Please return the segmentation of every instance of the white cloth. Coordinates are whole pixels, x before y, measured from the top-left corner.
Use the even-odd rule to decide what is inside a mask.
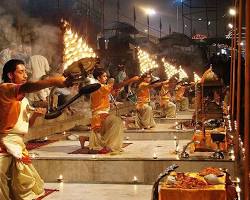
[[[2,76],[4,64],[11,59],[11,50],[9,48],[2,50],[0,53],[0,84],[2,81]]]
[[[19,134],[23,135],[28,133],[29,125],[30,112],[28,99],[24,97],[20,103],[21,103],[20,113],[16,124],[15,125],[8,133],[9,135],[14,134]],[[7,152],[19,159],[22,158],[22,153],[23,149],[18,145],[17,145],[10,140],[9,140],[4,141],[4,142],[6,146]]]
[[[14,127],[10,130],[9,130],[8,134],[12,133],[19,134],[26,134],[28,133],[29,125],[29,120],[31,112],[29,108],[30,108],[29,102],[27,98],[24,97],[21,102],[20,114],[19,115],[17,122]]]
[[[34,55],[30,57],[30,60],[28,64],[28,67],[30,71],[31,75],[30,80],[34,81],[39,80],[42,76],[47,74],[48,73],[50,69],[48,61],[44,56],[38,55]]]
[[[35,81],[39,80],[42,76],[47,74],[48,73],[50,69],[48,61],[44,56],[38,55],[33,55],[35,56],[31,56],[28,64],[26,68],[29,75],[30,73],[31,75],[31,76],[28,80]],[[49,95],[49,89],[45,89],[34,93],[32,93],[28,94],[28,99],[31,101],[41,101],[39,100],[45,101],[47,96]]]

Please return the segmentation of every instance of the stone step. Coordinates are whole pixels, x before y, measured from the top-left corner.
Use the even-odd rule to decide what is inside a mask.
[[[175,138],[180,139],[184,139],[191,140],[193,135],[194,131],[193,129],[185,129],[181,130],[174,128],[176,127],[172,124],[166,124],[162,123],[164,124],[156,124],[156,128],[146,129],[134,129],[130,130],[126,129],[124,131],[124,139],[128,140],[171,140]],[[73,128],[74,131],[67,132],[68,134],[72,134],[89,136],[91,132],[90,131],[86,131],[86,128],[81,126],[74,129]]]
[[[103,200],[109,200],[113,199],[118,200],[150,200],[152,191],[152,185],[130,184],[88,184],[66,183],[60,182],[62,183],[46,183],[45,188],[55,189],[60,190],[51,194],[44,199],[49,200]]]
[[[234,178],[235,174],[236,163],[228,157],[222,160],[215,160],[210,158],[212,152],[207,152],[190,154],[190,159],[183,159],[173,153],[175,150],[175,141],[167,140],[145,141],[126,141],[133,143],[126,147],[122,153],[118,154],[108,154],[104,155],[98,154],[67,154],[80,148],[80,145],[78,141],[59,141],[31,151],[31,155],[37,155],[33,157],[33,163],[41,176],[46,182],[55,182],[61,174],[64,178],[64,182],[75,183],[123,183],[130,184],[135,182],[142,184],[152,184],[157,177],[165,168],[174,163],[180,166],[177,170],[182,171],[198,171],[205,167],[213,166],[214,167],[227,168]],[[179,140],[180,148],[188,142],[187,140]]]
[[[191,140],[194,132],[193,130],[184,131],[168,130],[170,131],[160,132],[156,132],[138,131],[125,131],[124,134],[124,140],[171,140],[175,139],[175,136],[178,139]],[[86,136],[90,136],[91,131],[86,131],[82,132],[78,131],[69,131],[71,132],[67,132],[67,134],[82,135]]]
[[[43,118],[39,118],[36,122],[36,123],[33,127],[29,129],[29,133],[25,136],[25,140],[27,141],[31,140],[45,137],[53,134],[58,133],[69,130],[70,129],[78,125],[85,125],[90,123],[90,117],[86,115],[84,115],[80,113],[72,115],[70,115],[64,112],[62,115],[55,119],[47,120]]]

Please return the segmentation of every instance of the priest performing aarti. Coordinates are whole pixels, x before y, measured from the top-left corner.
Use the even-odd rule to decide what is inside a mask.
[[[175,118],[176,116],[176,106],[174,102],[173,104],[173,99],[171,95],[171,92],[169,87],[169,83],[165,83],[161,88],[160,93],[160,101],[161,113],[161,117],[171,118]]]
[[[38,116],[44,113],[42,109],[32,109],[29,105],[27,98],[25,98],[25,94],[28,93],[36,92],[42,89],[54,86],[60,87],[64,87],[67,85],[64,77],[61,76],[33,82],[28,82],[24,62],[20,60],[12,59],[4,65],[2,78],[3,82],[0,86],[0,105],[1,109],[0,126],[0,151],[4,153],[0,153],[0,178],[1,182],[0,187],[0,200],[19,199],[35,199],[44,194],[44,183],[32,164],[31,159],[24,143],[24,136],[28,133],[28,129],[34,122]]]
[[[95,77],[101,85],[99,89],[91,94],[91,102],[92,118],[91,122],[92,132],[89,139],[89,148],[95,150],[99,150],[99,153],[118,152],[122,151],[123,133],[123,123],[120,117],[113,115],[109,113],[110,109],[110,96],[114,88],[114,79],[109,79],[108,83],[107,81],[108,79],[107,74],[103,68],[96,68],[93,72],[94,79]],[[139,79],[140,78],[136,76],[119,85],[115,87],[118,88],[126,84],[128,84]]]

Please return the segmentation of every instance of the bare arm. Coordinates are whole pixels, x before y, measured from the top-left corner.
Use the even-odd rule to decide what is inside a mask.
[[[35,82],[29,81],[21,85],[19,89],[19,94],[22,94],[36,92],[42,89],[54,86],[59,87],[65,87],[69,85],[66,81],[65,77],[61,76],[57,77],[55,77],[44,80],[34,81]]]
[[[118,89],[124,87],[124,86],[139,80],[141,78],[139,76],[135,76],[122,82],[118,84],[114,85],[114,89]]]
[[[162,86],[170,81],[168,81],[167,79],[167,81],[157,82],[157,83],[145,85],[138,89],[140,90],[145,88],[149,88],[149,89],[158,87]]]

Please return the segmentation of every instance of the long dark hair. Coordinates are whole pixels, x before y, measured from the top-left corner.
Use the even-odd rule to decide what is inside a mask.
[[[24,61],[17,59],[12,59],[7,62],[5,64],[3,68],[2,78],[3,82],[7,83],[11,82],[11,81],[8,76],[8,73],[12,73],[15,72],[17,65],[22,64],[24,65],[25,64]]]
[[[104,68],[98,67],[94,69],[93,73],[93,77],[96,79],[98,79],[98,77],[99,77],[105,73],[106,73],[106,70]]]

